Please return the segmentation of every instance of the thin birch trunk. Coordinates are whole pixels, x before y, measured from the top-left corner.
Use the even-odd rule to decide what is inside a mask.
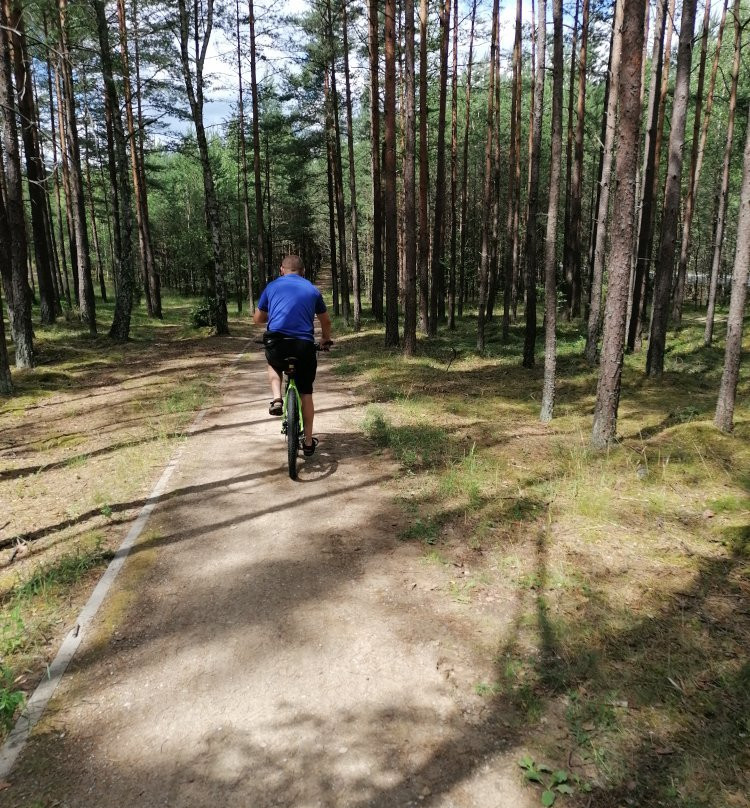
[[[740,0],[735,0],[733,9],[734,27],[734,52],[731,79],[727,131],[716,217],[711,274],[709,285],[709,295],[704,336],[704,345],[708,346],[712,344],[717,292],[726,222],[731,160],[733,145],[739,76],[741,60],[742,34],[742,26],[740,18]]]
[[[553,82],[550,181],[545,244],[545,356],[543,390],[540,418],[543,422],[549,422],[553,417],[555,393],[556,357],[557,288],[556,279],[556,246],[562,142],[562,106],[563,62],[562,31],[562,0],[553,0]]]
[[[533,118],[531,130],[531,146],[529,160],[529,174],[526,243],[525,247],[526,271],[525,337],[524,342],[523,367],[534,368],[537,326],[537,305],[536,288],[538,276],[537,261],[537,246],[539,181],[542,129],[543,121],[546,50],[546,0],[538,0],[539,4],[536,28],[536,46],[533,85]]]

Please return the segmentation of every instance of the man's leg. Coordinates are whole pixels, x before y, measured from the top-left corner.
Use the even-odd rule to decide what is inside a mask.
[[[313,394],[300,394],[301,401],[304,430],[305,435],[304,442],[307,446],[311,446],[313,442],[313,429],[314,411]]]
[[[281,399],[281,374],[277,371],[268,363],[267,368],[268,376],[272,391],[272,397],[275,399]]]

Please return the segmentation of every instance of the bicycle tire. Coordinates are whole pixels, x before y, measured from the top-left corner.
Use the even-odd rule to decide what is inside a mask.
[[[290,386],[287,390],[286,394],[287,398],[286,406],[287,422],[287,439],[289,476],[293,480],[297,478],[297,462],[299,447],[299,426],[300,420],[299,403],[299,399],[295,388]]]

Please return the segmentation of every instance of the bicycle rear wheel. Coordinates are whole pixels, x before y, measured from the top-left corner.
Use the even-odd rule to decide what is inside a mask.
[[[288,466],[290,478],[294,480],[297,476],[297,460],[299,448],[300,421],[299,400],[296,389],[290,386],[287,390],[286,395],[287,432]]]

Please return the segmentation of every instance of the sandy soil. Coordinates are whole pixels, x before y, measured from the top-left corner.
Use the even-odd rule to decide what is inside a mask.
[[[422,562],[420,546],[398,540],[402,517],[386,485],[398,470],[361,438],[361,404],[327,371],[328,356],[321,359],[317,399],[318,454],[302,461],[299,481],[288,479],[279,421],[267,415],[268,394],[262,356],[257,351],[247,355],[227,376],[225,395],[193,436],[165,495],[45,715],[0,796],[1,806],[295,806],[435,806],[461,808],[531,808],[539,797],[521,781],[513,722],[473,692],[472,684],[481,678],[474,652],[483,642],[459,605],[438,590],[437,573]],[[490,633],[496,639],[506,618],[502,604],[494,608]]]

